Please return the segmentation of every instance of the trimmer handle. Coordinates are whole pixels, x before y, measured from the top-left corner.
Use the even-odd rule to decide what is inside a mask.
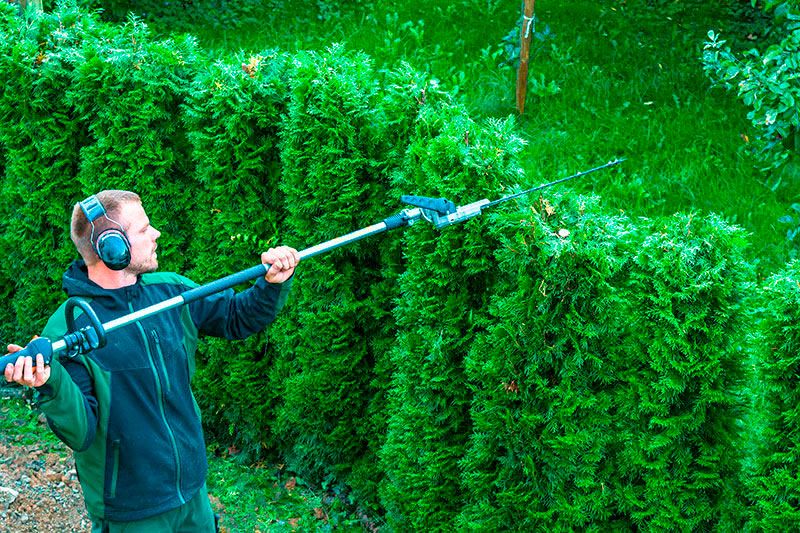
[[[53,355],[52,344],[48,338],[44,337],[40,337],[31,341],[23,350],[0,357],[0,371],[3,371],[8,363],[15,364],[19,357],[24,357],[29,356],[33,358],[35,363],[36,356],[40,353],[44,356],[45,364],[50,364]]]
[[[16,362],[19,357],[29,356],[35,359],[36,355],[40,353],[43,355],[45,364],[50,364],[54,353],[65,351],[66,357],[73,357],[79,354],[84,354],[98,348],[102,348],[106,343],[105,328],[87,301],[73,296],[67,300],[65,310],[67,329],[67,334],[61,339],[54,343],[45,337],[40,337],[33,340],[21,351],[0,357],[0,372],[4,370],[7,364]],[[77,307],[89,317],[90,325],[76,331],[74,311]]]

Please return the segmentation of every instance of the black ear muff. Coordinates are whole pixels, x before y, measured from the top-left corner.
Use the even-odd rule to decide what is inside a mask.
[[[107,229],[98,235],[95,245],[95,250],[100,258],[108,268],[115,271],[124,270],[130,263],[130,245],[124,232],[116,229]]]
[[[117,271],[123,270],[129,265],[131,256],[129,241],[121,225],[109,217],[97,197],[93,195],[79,203],[91,226],[92,230],[90,241],[97,255],[109,269]],[[95,228],[94,221],[102,216],[119,228],[108,228],[102,231],[95,237]]]

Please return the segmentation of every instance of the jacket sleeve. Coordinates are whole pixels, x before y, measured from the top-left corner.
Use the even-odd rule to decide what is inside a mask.
[[[38,404],[47,418],[49,426],[60,440],[76,452],[88,449],[95,437],[97,422],[98,405],[93,389],[92,381],[86,368],[81,364],[70,359],[64,364],[55,358],[51,365],[51,376],[47,383],[38,389]]]
[[[292,281],[292,278],[281,284],[270,284],[262,276],[252,287],[237,293],[231,288],[190,304],[190,311],[192,319],[200,333],[228,339],[242,339],[261,331],[273,322],[287,300]]]
[[[95,436],[98,416],[98,403],[94,389],[93,381],[81,355],[73,359],[65,358],[61,360],[55,357],[50,365],[51,375],[47,382],[37,389],[38,405],[46,416],[49,425],[59,439],[74,451],[84,451],[90,446]],[[60,338],[66,331],[66,326],[63,322],[63,308],[59,308],[51,318],[44,330],[42,335],[51,339]]]

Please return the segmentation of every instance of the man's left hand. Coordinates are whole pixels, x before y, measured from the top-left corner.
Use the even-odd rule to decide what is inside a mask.
[[[262,253],[261,258],[262,263],[266,265],[271,265],[265,276],[266,281],[273,283],[282,283],[289,279],[293,274],[294,270],[300,259],[296,249],[286,246],[279,246],[281,247],[271,248],[266,252]]]

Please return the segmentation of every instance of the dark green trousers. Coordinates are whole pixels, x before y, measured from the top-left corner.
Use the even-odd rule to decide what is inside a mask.
[[[145,519],[131,522],[113,522],[92,519],[92,533],[215,533],[215,521],[208,497],[206,488],[204,485],[191,500],[180,507],[168,512]]]

